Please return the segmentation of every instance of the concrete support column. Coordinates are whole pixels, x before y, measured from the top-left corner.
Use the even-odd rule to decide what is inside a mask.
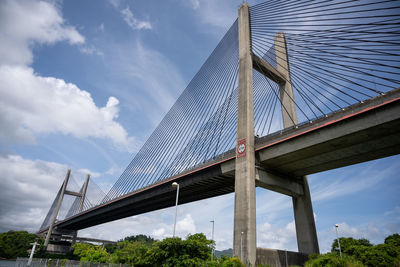
[[[286,39],[284,33],[278,33],[275,37],[275,50],[277,67],[276,68],[279,72],[285,76],[285,83],[279,84],[280,92],[280,96],[282,108],[281,109],[284,127],[285,128],[292,126],[298,123],[296,111],[296,106],[294,102],[294,97],[291,80],[289,67],[289,63],[287,50]]]
[[[319,253],[319,248],[314,218],[312,206],[311,197],[309,189],[308,180],[305,175],[303,178],[303,195],[299,196],[292,197],[296,230],[298,247],[298,252],[308,254],[315,253]]]
[[[234,223],[234,239],[233,252],[234,256],[240,257],[243,263],[255,264],[256,256],[256,217],[255,194],[255,163],[254,140],[254,115],[253,92],[253,72],[251,50],[249,5],[245,2],[239,9],[238,27],[239,43],[239,53],[238,102],[237,135],[235,170],[235,200]]]
[[[86,180],[85,180],[81,194],[81,196],[80,205],[78,211],[80,213],[82,211],[86,194],[88,183],[90,178],[90,174],[87,174]],[[71,245],[72,246],[76,243],[76,239],[77,237],[78,231],[75,231],[73,237]]]
[[[307,177],[303,177],[303,194],[299,196],[292,196],[296,229],[298,248],[299,252],[308,254],[313,253],[319,253],[319,249],[313,212],[310,192]],[[282,108],[282,113],[284,128],[290,127],[298,123],[296,108],[294,101],[294,96],[291,81],[288,57],[287,46],[284,33],[278,33],[275,37],[275,48],[277,67],[278,71],[285,76],[285,83],[280,83],[280,93]]]
[[[56,219],[61,205],[65,192],[68,182],[70,175],[71,171],[70,168],[67,172],[60,194],[57,204],[56,209],[51,220],[51,221],[46,237],[44,244],[44,245],[46,248],[49,242],[54,226],[55,221]]]

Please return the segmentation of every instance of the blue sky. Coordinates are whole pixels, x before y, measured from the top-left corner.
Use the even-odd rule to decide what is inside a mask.
[[[129,1],[118,0],[100,1],[10,1],[0,1],[0,115],[0,231],[15,230],[36,231],[42,223],[68,168],[72,168],[74,180],[81,184],[87,172],[92,173],[92,178],[105,192],[109,189],[209,55],[236,18],[237,10],[242,1],[213,0]],[[338,222],[341,235],[367,238],[376,243],[382,242],[385,236],[400,231],[400,176],[399,156],[395,156],[309,176],[313,204],[321,251],[328,251],[335,236],[334,224]],[[211,220],[215,220],[215,236],[218,250],[232,247],[233,215],[233,194],[179,206],[177,232],[183,238],[189,233],[202,232],[211,237]],[[297,250],[291,201],[289,197],[257,188],[257,243],[262,247]],[[172,235],[173,209],[166,209],[82,230],[79,235],[116,240],[128,235],[147,234],[159,239]],[[260,1],[249,1],[251,5]]]

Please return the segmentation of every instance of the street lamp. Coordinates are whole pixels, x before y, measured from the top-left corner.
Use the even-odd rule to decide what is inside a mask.
[[[338,229],[339,225],[337,224],[335,224],[336,233],[338,244],[340,255],[341,259],[342,258],[342,254],[341,249],[340,242],[338,234]]]
[[[31,243],[32,246],[33,244],[33,248],[32,248],[30,256],[28,261],[27,266],[30,266],[33,258],[33,254],[34,256],[36,246],[38,245],[37,241],[36,239],[34,243]]]
[[[243,262],[243,243],[242,245],[243,241],[243,236],[244,232],[241,232],[240,247],[241,254],[240,258]]]
[[[175,211],[174,226],[173,233],[173,237],[175,237],[176,224],[177,214],[178,199],[179,197],[179,184],[177,182],[173,182],[172,185],[173,188],[177,188],[176,198]]]
[[[213,219],[212,221],[210,221],[212,224],[212,239],[214,242],[214,223],[215,223]],[[213,248],[212,246],[211,255],[211,261],[213,261],[214,246]]]

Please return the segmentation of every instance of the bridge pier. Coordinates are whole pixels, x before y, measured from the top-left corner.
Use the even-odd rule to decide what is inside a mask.
[[[299,252],[304,254],[319,253],[319,248],[314,217],[312,206],[311,197],[307,177],[303,175],[302,179],[303,191],[303,195],[293,196],[292,197],[295,223],[297,239],[298,249]]]

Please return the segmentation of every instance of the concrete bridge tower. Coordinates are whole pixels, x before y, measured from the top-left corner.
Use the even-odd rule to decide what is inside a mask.
[[[285,128],[297,125],[297,117],[290,75],[288,57],[285,36],[282,32],[275,35],[275,48],[277,67],[275,68],[267,62],[252,53],[250,18],[250,8],[247,3],[243,3],[238,12],[239,63],[238,88],[237,136],[235,170],[235,200],[234,223],[234,241],[233,250],[234,256],[240,257],[243,263],[255,265],[256,257],[256,210],[255,185],[270,189],[273,182],[274,191],[282,192],[292,196],[296,229],[298,248],[299,252],[308,254],[313,253],[319,253],[318,243],[307,177],[293,177],[289,174],[281,175],[271,174],[262,169],[257,168],[255,156],[254,133],[253,73],[253,69],[255,69],[273,81],[279,84],[283,123]],[[299,189],[294,191],[293,186]]]

